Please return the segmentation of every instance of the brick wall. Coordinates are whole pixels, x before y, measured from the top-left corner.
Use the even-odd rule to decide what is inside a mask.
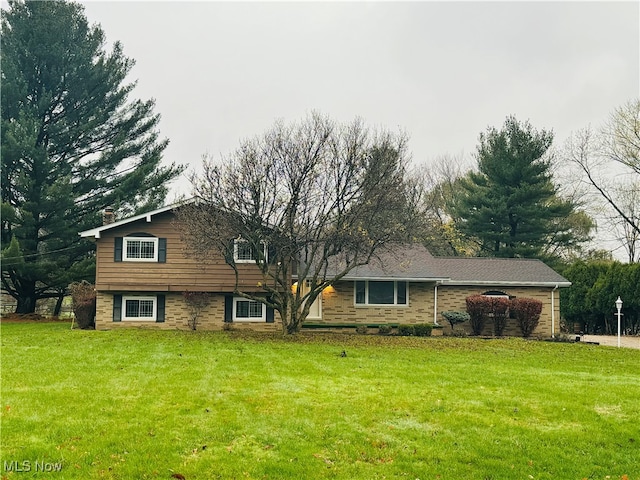
[[[323,323],[374,324],[397,323],[405,324],[432,323],[434,318],[434,284],[411,282],[408,287],[409,305],[388,307],[355,306],[354,297],[354,282],[338,282],[334,287],[325,290],[322,295],[322,321],[309,320],[310,323]],[[450,334],[451,328],[440,313],[449,310],[466,310],[466,296],[483,293],[489,290],[500,290],[511,296],[533,298],[543,301],[543,308],[539,324],[533,336],[551,337],[551,288],[531,287],[504,288],[500,287],[472,287],[439,285],[438,290],[437,321],[445,327],[444,332]],[[189,329],[188,323],[189,313],[181,293],[166,292],[166,310],[164,323],[123,321],[112,322],[113,298],[112,293],[98,292],[97,299],[96,329],[121,328],[131,326],[166,329]],[[224,294],[211,294],[210,303],[201,314],[198,330],[221,330],[224,326]],[[231,328],[270,331],[282,329],[279,315],[275,312],[275,323],[233,323]],[[521,331],[515,319],[508,319],[505,331],[506,335],[521,336]],[[555,334],[560,332],[559,296],[555,290]],[[483,334],[490,336],[493,332],[493,323],[488,321]],[[455,328],[471,331],[467,321]]]
[[[333,289],[324,290],[322,298],[322,321],[328,323],[359,323],[363,324],[382,323],[432,323],[434,318],[434,284],[424,283],[409,283],[409,306],[381,307],[355,306],[354,297],[354,282],[339,282]],[[547,337],[551,336],[551,288],[533,287],[525,287],[509,288],[489,286],[478,287],[450,286],[438,285],[437,322],[445,326],[444,333],[450,333],[451,329],[449,325],[440,313],[449,310],[466,310],[466,297],[492,290],[502,291],[510,296],[539,299],[543,304],[540,322],[533,335]],[[515,319],[508,319],[504,334],[514,336],[521,336],[521,331]],[[555,334],[560,332],[560,323],[559,296],[557,289],[554,293],[555,313]],[[493,324],[489,320],[482,335],[493,335]],[[467,322],[456,327],[472,332]]]
[[[514,296],[518,298],[533,298],[543,302],[543,307],[539,323],[532,336],[551,337],[551,288],[535,287],[518,287],[514,288],[496,287],[480,287],[448,286],[440,285],[438,289],[438,322],[445,326],[444,333],[450,333],[451,329],[449,325],[440,313],[453,310],[466,311],[466,297],[492,290],[499,290],[510,296]],[[504,334],[512,336],[522,336],[521,330],[515,319],[508,319]],[[555,333],[560,333],[560,320],[559,297],[557,289],[554,293],[555,313]],[[482,335],[493,335],[493,323],[489,320]],[[456,329],[464,328],[467,332],[471,333],[470,323],[466,322],[456,326]]]
[[[160,323],[144,321],[127,321],[113,322],[113,294],[98,291],[97,295],[96,318],[96,329],[102,330],[115,328],[140,327],[163,329],[189,329],[189,311],[181,293],[171,292],[166,292],[165,309],[165,321]],[[210,294],[210,303],[201,313],[198,320],[197,330],[222,330],[224,326],[224,294]],[[281,329],[281,325],[276,312],[275,323],[231,323],[232,328],[237,329],[266,330]]]
[[[340,282],[330,289],[324,290],[322,298],[322,308],[323,322],[330,323],[359,323],[363,324],[382,323],[433,323],[433,285],[422,283],[410,283],[408,288],[409,300],[409,306],[374,307],[370,306],[356,306],[354,299],[354,281]]]

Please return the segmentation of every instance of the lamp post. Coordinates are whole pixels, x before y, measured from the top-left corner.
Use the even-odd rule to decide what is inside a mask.
[[[617,336],[618,334],[617,345],[619,349],[621,345],[621,340],[620,336],[621,332],[621,310],[623,303],[623,302],[619,296],[618,297],[615,303],[617,310]]]

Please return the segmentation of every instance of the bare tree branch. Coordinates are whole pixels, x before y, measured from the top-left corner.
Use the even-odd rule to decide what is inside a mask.
[[[285,334],[298,331],[313,302],[327,286],[341,279],[354,268],[368,263],[374,255],[394,242],[408,238],[410,210],[405,182],[407,156],[405,135],[367,129],[360,119],[343,126],[317,113],[313,113],[301,122],[288,125],[280,121],[263,135],[243,142],[235,152],[219,161],[205,156],[202,172],[191,177],[197,202],[182,209],[178,216],[187,245],[193,254],[219,251],[236,273],[236,294],[265,303],[279,312]],[[241,273],[233,254],[233,238],[248,242],[263,280],[256,291],[240,288]],[[309,288],[291,288],[294,276],[299,286],[308,280]]]

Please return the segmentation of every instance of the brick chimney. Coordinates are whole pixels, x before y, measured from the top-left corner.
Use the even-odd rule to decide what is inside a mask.
[[[115,215],[112,207],[106,207],[103,212],[103,225],[105,225],[110,224],[115,222]]]

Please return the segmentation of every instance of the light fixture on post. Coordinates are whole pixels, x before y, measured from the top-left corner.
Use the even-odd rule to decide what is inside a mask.
[[[621,345],[621,340],[620,336],[621,332],[621,310],[623,303],[623,302],[620,297],[619,295],[615,303],[617,310],[617,337],[618,335],[617,343],[618,349]]]

